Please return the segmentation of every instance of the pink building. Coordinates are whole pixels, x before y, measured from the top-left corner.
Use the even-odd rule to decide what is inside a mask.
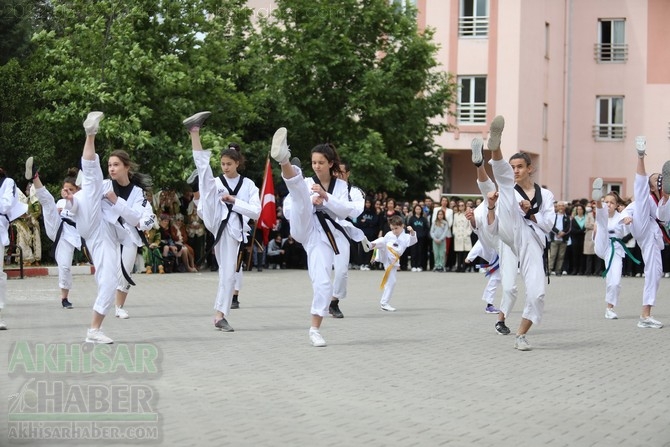
[[[646,135],[648,148],[647,168],[658,173],[670,155],[670,39],[664,27],[670,20],[670,0],[388,0],[395,5],[413,4],[418,10],[417,19],[421,28],[428,26],[436,30],[435,38],[441,47],[437,57],[442,69],[453,74],[460,86],[458,103],[448,121],[457,129],[441,136],[436,142],[444,149],[444,184],[430,194],[435,198],[441,194],[477,195],[475,171],[470,161],[470,141],[477,136],[487,138],[488,124],[499,113],[506,117],[506,127],[503,137],[503,152],[508,157],[520,150],[530,153],[536,170],[535,181],[548,187],[559,200],[589,197],[593,178],[602,176],[608,189],[616,189],[625,197],[631,196],[636,159],[634,140],[636,135]],[[255,16],[267,16],[274,8],[274,0],[248,0]]]
[[[436,28],[436,40],[442,45],[438,57],[443,68],[457,78],[459,85],[459,101],[449,122],[457,129],[441,136],[437,142],[446,149],[444,156],[445,180],[440,191],[445,194],[477,194],[474,169],[470,161],[470,141],[477,136],[487,137],[488,124],[495,115],[502,114],[507,119],[502,148],[507,157],[520,150],[530,153],[536,169],[535,180],[553,191],[557,199],[566,200],[590,196],[591,182],[596,177],[603,177],[609,189],[616,189],[625,196],[631,196],[636,159],[634,140],[636,135],[646,135],[648,150],[647,167],[650,172],[659,172],[663,163],[670,158],[670,42],[664,27],[670,20],[670,0],[417,0],[419,26]]]

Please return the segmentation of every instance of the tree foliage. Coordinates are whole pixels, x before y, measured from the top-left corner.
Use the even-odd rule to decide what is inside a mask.
[[[419,33],[414,13],[391,7],[386,0],[278,0],[274,15],[264,22],[259,43],[267,56],[265,79],[276,96],[276,121],[289,128],[289,139],[295,152],[305,158],[314,144],[326,141],[335,143],[341,156],[352,164],[355,183],[369,190],[384,190],[399,194],[433,189],[440,176],[440,152],[434,141],[435,137],[446,129],[443,122],[432,119],[444,115],[453,98],[454,85],[446,74],[437,70],[431,29]]]
[[[247,175],[259,182],[274,129],[286,125],[294,154],[306,160],[311,147],[320,142],[331,141],[354,168],[354,182],[368,190],[386,190],[400,195],[433,189],[440,176],[440,152],[434,137],[446,129],[442,117],[452,101],[454,85],[446,74],[437,69],[431,29],[419,32],[414,15],[389,6],[388,0],[278,0],[273,15],[254,24],[245,0],[52,0],[9,0],[0,7],[12,3],[32,6],[30,19],[3,30],[3,36],[11,36],[22,51],[0,53],[9,61],[0,66],[0,164],[16,174],[27,156],[34,154],[48,183],[59,183],[67,168],[78,164],[84,139],[81,123],[89,110],[103,110],[106,116],[95,143],[103,159],[112,149],[126,149],[159,186],[178,186],[192,169],[189,137],[180,122],[187,116],[202,109],[214,112],[203,131],[203,145],[218,151],[230,141],[240,142],[247,160]],[[21,47],[29,23],[32,47]]]

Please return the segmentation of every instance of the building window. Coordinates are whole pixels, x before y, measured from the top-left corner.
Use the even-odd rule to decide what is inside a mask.
[[[488,0],[460,0],[459,31],[459,37],[465,37],[484,38],[488,36],[489,26],[489,9]]]
[[[594,136],[596,140],[622,140],[625,136],[625,131],[623,115],[623,104],[624,98],[620,96],[618,97],[597,97],[596,108],[596,124],[594,127]]]
[[[598,23],[598,42],[595,48],[595,57],[597,62],[626,62],[628,54],[628,46],[625,42],[625,19],[600,19]]]
[[[487,96],[486,89],[486,76],[471,76],[467,77],[459,77],[459,100],[457,108],[458,124],[486,124],[487,105],[486,100]]]

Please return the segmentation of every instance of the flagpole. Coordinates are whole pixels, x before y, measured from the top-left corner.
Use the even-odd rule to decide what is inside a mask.
[[[251,249],[248,256],[247,269],[248,271],[252,269],[252,264],[251,262],[255,240],[255,235],[258,227],[260,216],[255,223],[251,241],[250,245]],[[268,173],[268,169],[270,169],[269,158],[270,160],[270,152],[267,153],[263,181],[262,189],[260,194],[260,198],[261,202],[265,194],[266,181]]]

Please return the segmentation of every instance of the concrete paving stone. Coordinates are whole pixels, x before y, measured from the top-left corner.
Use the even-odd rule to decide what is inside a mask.
[[[149,343],[160,351],[158,374],[128,377],[75,372],[37,376],[41,380],[83,381],[101,384],[144,383],[156,391],[162,446],[234,446],[473,446],[506,445],[670,447],[670,389],[667,385],[670,333],[670,280],[662,280],[654,315],[669,326],[660,330],[636,328],[643,283],[641,278],[623,278],[619,320],[604,320],[604,280],[594,277],[552,277],[547,289],[544,320],[527,334],[534,351],[520,352],[513,348],[514,337],[494,333],[495,315],[485,314],[481,296],[486,280],[483,275],[400,272],[392,303],[397,313],[379,311],[381,271],[349,271],[349,297],[339,302],[345,319],[324,318],[321,332],[329,346],[313,349],[308,339],[311,286],[306,271],[268,270],[245,273],[239,308],[227,317],[236,332],[224,333],[213,329],[213,302],[218,280],[217,273],[138,275],[126,305],[131,318],[123,321],[108,315],[102,327],[116,344]],[[55,276],[9,280],[5,317],[10,330],[0,332],[0,375],[6,376],[11,347],[17,342],[82,344],[96,292],[93,275],[77,275],[70,297],[76,309],[61,310]],[[28,376],[15,374],[0,382],[0,395],[8,397],[18,391]],[[507,324],[515,332],[523,305],[523,284],[519,284],[519,298]],[[0,445],[8,445],[7,407],[0,405]],[[35,441],[35,445],[71,445],[71,442]],[[99,440],[89,445],[106,445]]]

